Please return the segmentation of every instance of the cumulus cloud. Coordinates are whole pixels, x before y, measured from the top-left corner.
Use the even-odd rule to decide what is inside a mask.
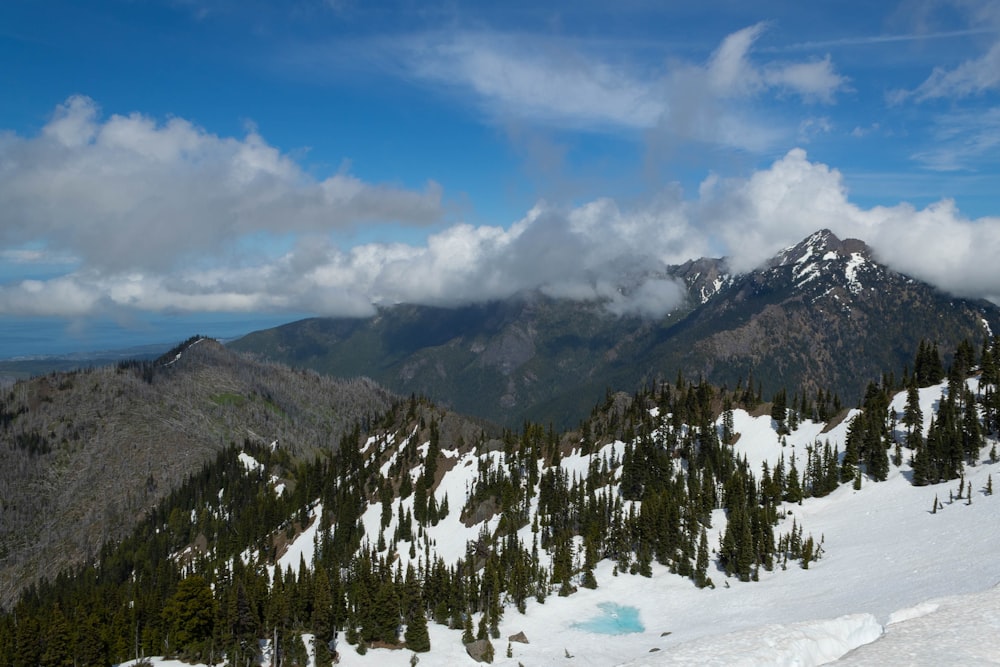
[[[86,266],[106,270],[166,270],[187,259],[214,253],[251,234],[280,236],[301,233],[325,233],[374,220],[423,225],[442,219],[441,187],[429,182],[422,192],[367,183],[345,172],[318,181],[252,130],[242,139],[215,136],[179,117],[161,123],[140,114],[115,115],[103,120],[95,102],[80,95],[65,101],[37,137],[0,135],[0,242],[13,247],[43,240],[51,250],[73,252]]]
[[[528,289],[570,299],[602,301],[611,313],[659,316],[681,303],[684,289],[665,275],[666,266],[702,256],[730,256],[733,269],[745,272],[820,228],[868,241],[881,259],[896,269],[960,295],[1000,298],[1000,281],[993,262],[1000,252],[1000,217],[969,220],[947,199],[920,210],[908,204],[865,209],[851,202],[841,173],[795,149],[745,178],[707,177],[692,197],[674,186],[629,206],[606,197],[569,207],[540,202],[510,226],[455,224],[438,230],[421,243],[370,243],[344,249],[332,243],[327,229],[386,214],[418,225],[439,215],[439,195],[372,186],[344,174],[319,182],[305,175],[297,164],[254,135],[239,140],[211,136],[179,119],[160,125],[142,117],[117,117],[101,122],[92,102],[76,98],[65,105],[37,139],[3,138],[0,217],[4,242],[29,244],[7,248],[2,260],[33,261],[40,243],[49,242],[78,258],[61,276],[0,284],[0,314],[80,316],[138,311],[233,312],[285,311],[347,316],[371,316],[377,306],[403,302],[450,305],[504,298]],[[281,232],[294,238],[281,254],[248,260],[232,249],[255,235]],[[196,252],[198,262],[181,261]]]
[[[794,149],[765,170],[758,171],[747,179],[709,180],[702,188],[697,212],[703,232],[719,238],[731,257],[731,267],[738,272],[752,269],[780,250],[819,229],[829,228],[841,237],[861,238],[871,246],[879,259],[892,268],[960,296],[986,298],[1000,301],[1000,278],[995,269],[994,258],[1000,250],[1000,217],[964,218],[952,200],[943,200],[920,210],[907,203],[866,209],[851,203],[840,171],[808,160],[805,150]]]

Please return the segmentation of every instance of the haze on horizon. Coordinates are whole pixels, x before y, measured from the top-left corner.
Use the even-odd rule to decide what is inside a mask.
[[[997,198],[1000,117],[1000,2],[906,2],[823,7],[708,2],[696,9],[637,2],[610,10],[601,3],[578,3],[571,12],[553,3],[439,4],[198,0],[139,3],[112,1],[88,9],[71,2],[13,1],[0,8],[0,84],[7,93],[0,109],[0,316],[9,324],[0,335],[9,356],[45,331],[53,348],[68,348],[100,329],[137,342],[180,323],[194,334],[199,323],[270,323],[310,315],[366,316],[378,306],[402,302],[449,305],[503,298],[528,288],[570,298],[607,300],[613,312],[659,315],[677,305],[680,289],[655,277],[625,298],[618,290],[623,269],[650,272],[700,256],[728,256],[736,270],[746,270],[820,228],[867,241],[886,264],[958,295],[1000,300],[1000,202]]]

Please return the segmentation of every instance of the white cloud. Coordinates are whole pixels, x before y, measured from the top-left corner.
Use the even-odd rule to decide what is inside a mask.
[[[641,68],[625,60],[579,51],[579,43],[532,36],[476,32],[438,33],[409,39],[387,48],[400,50],[398,57],[404,74],[471,95],[490,118],[526,120],[561,127],[595,130],[612,129],[651,130],[676,140],[701,142],[757,152],[772,147],[782,133],[771,120],[756,119],[747,102],[764,96],[791,93],[808,102],[832,103],[837,92],[845,89],[847,78],[837,74],[829,56],[817,61],[755,63],[751,58],[752,46],[767,26],[762,23],[742,29],[724,38],[719,47],[703,63],[673,61],[657,69]]]
[[[817,229],[829,228],[842,238],[851,237],[865,240],[881,260],[895,270],[925,281],[960,296],[1000,299],[1000,277],[995,268],[995,259],[1000,251],[1000,218],[990,217],[972,220],[962,216],[952,200],[943,200],[919,210],[907,203],[865,209],[851,203],[840,172],[820,163],[810,162],[802,149],[794,149],[768,169],[756,172],[749,179],[713,180],[703,187],[698,214],[702,232],[718,238],[732,257],[734,270],[745,271],[757,266],[782,248],[795,243]]]
[[[1000,144],[1000,106],[972,111],[960,111],[938,116],[934,118],[933,144],[914,153],[912,157],[926,167],[938,171],[954,171],[976,169],[984,164],[995,165]]]
[[[753,44],[764,30],[765,24],[759,23],[753,26],[743,29],[727,36],[710,58],[706,67],[707,79],[712,90],[721,97],[738,97],[756,94],[763,85],[763,80],[757,68],[752,65],[749,59],[749,53]]]
[[[492,116],[518,116],[549,122],[568,122],[581,127],[608,126],[634,128],[649,128],[665,110],[665,101],[650,80],[642,78],[625,67],[589,58],[565,49],[559,49],[546,42],[493,34],[459,33],[453,35],[428,37],[407,42],[406,59],[415,76],[450,86],[468,87],[482,100],[483,108]]]
[[[366,183],[345,172],[318,181],[252,130],[242,139],[215,136],[179,117],[160,123],[139,114],[102,119],[94,101],[78,95],[60,106],[38,137],[23,138],[12,134],[0,135],[0,242],[13,247],[41,241],[50,249],[75,254],[85,266],[112,271],[153,269],[161,272],[192,258],[214,255],[249,235],[321,234],[362,223],[386,221],[422,225],[442,219],[441,189],[429,182],[422,192]]]
[[[953,99],[977,95],[1000,87],[1000,42],[995,42],[987,52],[978,58],[965,61],[953,69],[935,68],[931,74],[911,95],[918,101],[941,98]]]
[[[15,284],[0,286],[0,313],[10,315],[80,317],[98,314],[104,310],[105,295],[99,287],[93,284],[83,275],[70,275],[48,280],[25,280]]]
[[[798,94],[806,101],[817,101],[829,104],[833,102],[834,93],[844,89],[848,80],[843,76],[836,73],[829,54],[824,59],[810,62],[785,64],[765,70],[765,80],[773,86],[786,88]]]
[[[15,248],[0,250],[0,262],[25,265],[30,264],[67,265],[75,264],[76,260],[71,256],[64,254],[57,254],[50,252],[43,248],[27,247]]]
[[[59,125],[51,131],[78,141],[73,151],[60,139],[15,140],[14,148],[35,161],[4,160],[5,177],[0,185],[5,236],[17,237],[14,220],[66,216],[67,202],[82,202],[78,217],[44,224],[36,237],[58,233],[83,262],[58,278],[0,285],[0,314],[81,316],[129,311],[278,311],[360,316],[373,314],[375,305],[403,302],[450,305],[508,297],[522,290],[539,289],[554,296],[604,301],[611,313],[659,316],[682,301],[682,288],[663,275],[664,267],[702,256],[730,255],[734,269],[746,271],[820,228],[869,241],[880,258],[894,268],[961,295],[998,297],[1000,286],[994,259],[1000,255],[1000,218],[967,219],[947,200],[920,210],[907,204],[863,209],[850,201],[841,173],[795,149],[747,178],[729,179],[708,175],[692,200],[674,186],[629,207],[605,197],[570,208],[540,203],[508,227],[455,224],[438,231],[420,245],[371,243],[344,250],[330,243],[319,209],[341,224],[398,205],[378,201],[380,189],[347,176],[318,183],[305,177],[294,163],[256,137],[242,140],[212,138],[178,119],[160,127],[140,117],[121,119],[112,132],[95,120]],[[285,229],[302,231],[282,255],[247,261],[232,250],[246,235]],[[133,146],[137,143],[150,158],[135,158],[138,148],[123,148],[118,160],[163,176],[150,188],[130,180],[141,192],[117,192],[125,175],[120,164],[103,165],[113,146]],[[31,182],[19,171],[24,163],[31,178],[40,178],[38,164],[50,167],[52,197],[15,197],[9,184]],[[162,247],[172,261],[111,261],[107,245],[139,254]],[[217,176],[222,204],[215,204],[191,184],[207,172]],[[89,166],[84,182],[68,166],[33,155],[49,151]],[[430,195],[388,189],[388,199],[437,203]],[[220,211],[229,211],[225,237],[209,228]],[[197,218],[160,228],[151,222],[170,220],[175,212]],[[163,202],[160,189],[174,198],[186,193],[193,202]],[[185,252],[198,252],[202,261],[192,264],[177,261]],[[135,230],[116,227],[141,211]],[[241,219],[243,207],[269,209],[266,214],[254,210]],[[103,237],[119,230],[127,242]],[[304,220],[289,218],[304,211],[315,216]],[[99,218],[95,210],[117,220],[114,225]]]

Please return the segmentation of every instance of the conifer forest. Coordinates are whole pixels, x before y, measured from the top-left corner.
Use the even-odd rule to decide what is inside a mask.
[[[394,399],[387,407],[354,420],[328,447],[306,449],[248,438],[227,443],[206,465],[146,511],[127,537],[106,542],[89,561],[32,584],[0,616],[0,667],[107,665],[152,654],[211,664],[259,665],[262,640],[268,640],[284,666],[307,664],[302,634],[311,635],[316,664],[332,665],[339,653],[391,646],[418,654],[430,650],[429,623],[462,630],[462,642],[485,640],[492,655],[502,617],[525,612],[526,602],[600,586],[593,569],[602,560],[613,562],[616,577],[645,577],[655,561],[700,588],[755,581],[763,571],[805,568],[827,554],[823,538],[798,521],[781,522],[787,507],[849,485],[876,483],[905,461],[912,466],[912,485],[961,479],[990,434],[1000,432],[1000,337],[976,347],[965,342],[946,357],[930,342],[921,342],[912,367],[870,383],[859,406],[844,406],[834,392],[786,390],[764,397],[751,377],[730,388],[678,376],[625,394],[609,392],[577,429],[562,434],[538,423],[473,436],[442,439],[443,410],[418,396]],[[733,411],[770,416],[778,441],[807,420],[832,424],[850,419],[844,448],[818,439],[805,451],[754,470],[736,451]],[[16,387],[0,402],[0,431],[29,457],[52,445],[47,439],[19,431],[19,417],[32,408],[18,400]],[[431,529],[449,517],[476,531],[458,558],[445,558]],[[461,456],[472,454],[475,468],[463,492],[443,491]],[[312,562],[286,563],[288,546],[308,529],[314,532]],[[922,414],[917,391],[946,381],[947,390],[933,414]],[[117,368],[155,387],[162,367],[154,363],[138,363]],[[898,414],[888,406],[897,392],[907,393],[906,410]],[[377,526],[363,519],[377,511]],[[721,517],[724,529],[711,531]]]

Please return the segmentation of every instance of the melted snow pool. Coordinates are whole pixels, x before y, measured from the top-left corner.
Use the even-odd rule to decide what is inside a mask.
[[[645,629],[639,618],[639,610],[635,607],[619,605],[611,602],[605,602],[597,605],[601,613],[589,619],[573,623],[571,627],[588,632],[611,635],[618,635],[643,632]]]

